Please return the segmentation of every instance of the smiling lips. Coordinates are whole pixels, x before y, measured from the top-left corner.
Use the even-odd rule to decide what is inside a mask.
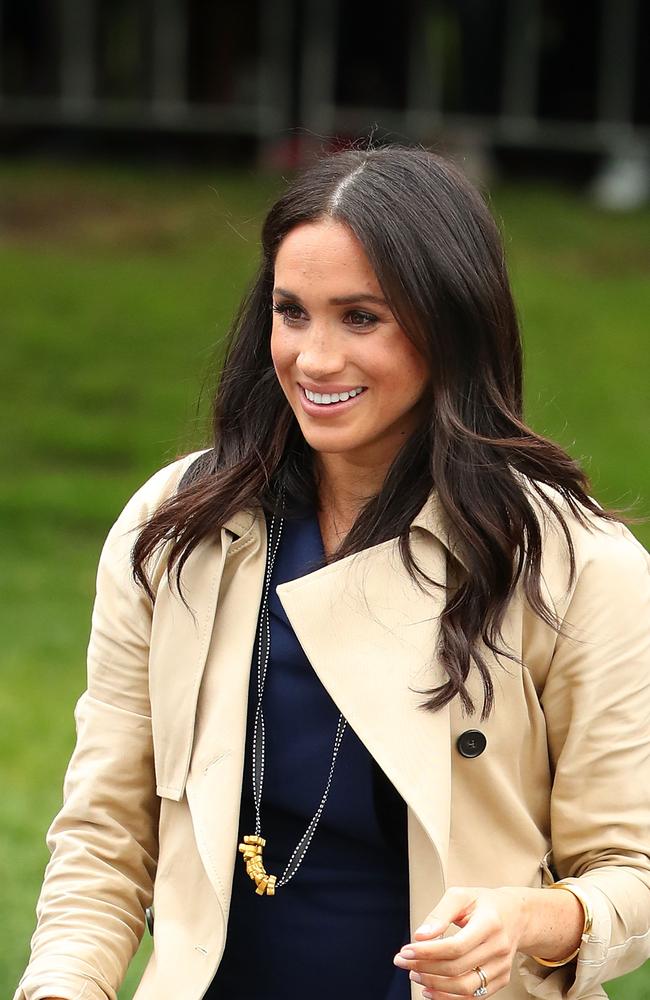
[[[305,394],[309,400],[319,404],[323,404],[327,405],[341,401],[347,401],[348,398],[354,397],[364,391],[364,387],[360,386],[352,389],[338,392],[324,393],[315,392],[305,387],[304,390]]]
[[[337,412],[354,404],[355,399],[366,391],[366,387],[360,386],[350,389],[337,392],[325,393],[315,392],[300,385],[301,402],[306,412],[310,413],[327,411],[331,410]]]

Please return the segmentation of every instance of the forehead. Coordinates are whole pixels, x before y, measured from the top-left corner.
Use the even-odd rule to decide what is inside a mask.
[[[298,283],[305,285],[330,283],[339,286],[354,285],[354,290],[380,292],[378,281],[361,243],[347,226],[339,222],[330,219],[298,225],[286,235],[280,244],[275,261],[275,278],[278,285],[294,288]]]

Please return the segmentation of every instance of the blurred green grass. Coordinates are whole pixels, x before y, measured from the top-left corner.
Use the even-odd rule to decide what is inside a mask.
[[[54,166],[33,161],[0,166],[0,338],[3,362],[0,371],[0,543],[5,570],[0,577],[1,678],[0,723],[0,786],[4,792],[0,824],[0,883],[3,887],[0,920],[0,991],[9,997],[26,961],[38,889],[46,859],[44,831],[60,803],[63,769],[73,744],[72,705],[84,686],[85,655],[97,557],[103,537],[128,496],[157,467],[204,442],[205,422],[222,340],[235,307],[256,266],[259,223],[283,180],[253,173]],[[492,206],[502,225],[525,338],[528,418],[536,429],[556,439],[585,464],[600,501],[649,513],[650,402],[646,356],[650,290],[646,277],[650,211],[624,216],[606,216],[568,190],[511,186],[493,191]],[[614,1000],[640,1000],[650,992],[650,969],[645,968],[607,988]],[[130,999],[149,945],[146,940],[120,995]],[[646,523],[633,529],[650,546],[650,527]]]

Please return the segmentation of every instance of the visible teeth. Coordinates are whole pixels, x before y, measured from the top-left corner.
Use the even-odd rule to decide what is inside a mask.
[[[353,398],[364,390],[362,386],[355,389],[338,393],[316,393],[305,388],[305,394],[309,400],[322,405],[326,405]]]

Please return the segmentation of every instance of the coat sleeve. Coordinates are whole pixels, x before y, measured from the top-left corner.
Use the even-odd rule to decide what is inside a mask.
[[[134,530],[174,488],[187,464],[187,458],[157,472],[131,499],[110,531],[100,554],[88,652],[88,684],[76,707],[77,742],[64,779],[64,804],[48,830],[47,843],[51,854],[37,906],[37,926],[32,939],[30,960],[13,1000],[42,1000],[45,996],[73,1000],[113,1000],[143,933],[145,908],[150,904],[157,857],[158,802],[156,798],[148,685],[148,659],[152,604],[131,576],[130,553],[135,537]],[[159,557],[153,584],[161,573]]]
[[[650,954],[650,557],[626,527],[618,524],[593,532],[564,616],[564,635],[558,636],[541,698],[547,722],[550,758],[554,774],[551,802],[551,832],[554,864],[559,877],[578,882],[591,898],[595,920],[588,940],[582,943],[576,962],[556,970],[544,969],[531,959],[526,960],[531,995],[542,998],[563,996],[572,999],[602,996],[600,985],[640,966]]]

